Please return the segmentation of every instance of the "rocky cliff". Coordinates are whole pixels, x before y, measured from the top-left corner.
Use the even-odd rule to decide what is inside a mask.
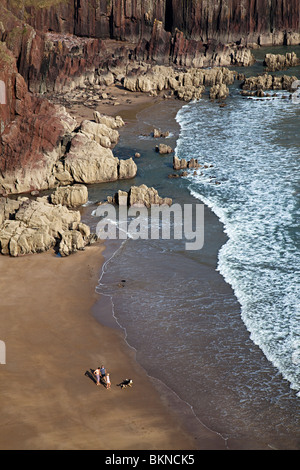
[[[244,46],[250,43],[267,44],[300,43],[299,24],[300,11],[299,0],[126,0],[2,0],[0,7],[0,186],[2,192],[18,192],[54,186],[69,172],[68,183],[76,181],[70,170],[57,163],[64,157],[66,141],[76,125],[67,113],[41,97],[45,91],[64,92],[87,82],[100,83],[107,71],[120,70],[122,76],[132,58],[158,64],[197,67],[240,65],[250,65],[253,59],[250,52]],[[133,164],[115,163],[114,171],[118,178],[134,174]],[[86,136],[76,135],[71,146],[87,155]],[[90,148],[100,146],[112,157],[103,144],[107,139],[102,136],[102,145],[98,142],[89,143]],[[74,163],[70,153],[69,158],[74,173]]]
[[[298,0],[145,0],[13,0],[4,0],[4,4],[14,11],[21,18],[26,19],[37,31],[52,31],[96,38],[107,38],[137,42],[141,36],[149,40],[155,18],[162,22],[166,31],[174,33],[177,28],[190,39],[203,41],[216,40],[223,43],[239,41],[246,39],[251,42],[269,43],[299,42],[300,5]],[[26,5],[22,9],[19,5]]]
[[[165,14],[168,18],[167,29],[171,30],[177,28],[184,32],[189,38],[207,41],[214,39],[224,43],[239,41],[255,42],[261,44],[280,44],[295,41],[299,44],[299,33],[300,5],[298,0],[180,0],[167,0],[168,10]]]
[[[235,65],[249,65],[249,60],[243,61],[243,45],[300,44],[300,5],[298,0],[146,0],[2,0],[0,8],[0,41],[5,41],[8,48],[16,59],[18,71],[24,78],[31,91],[43,92],[52,88],[56,91],[76,85],[112,60],[117,61],[134,57],[138,59],[151,60],[161,64],[173,62],[179,65],[195,66],[230,65],[229,60]]]

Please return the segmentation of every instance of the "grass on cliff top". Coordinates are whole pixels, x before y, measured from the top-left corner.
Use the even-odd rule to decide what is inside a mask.
[[[65,4],[69,3],[70,0],[11,0],[11,5],[15,8],[20,8],[33,7],[42,9],[45,8],[49,8],[53,6],[56,6],[60,4]]]

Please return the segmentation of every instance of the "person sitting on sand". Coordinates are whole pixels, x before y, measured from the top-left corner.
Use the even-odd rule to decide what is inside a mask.
[[[99,366],[94,372],[94,374],[96,377],[97,381],[97,385],[100,385],[100,380],[101,370]]]
[[[110,389],[111,385],[109,373],[107,373],[106,376],[106,388],[109,389]]]

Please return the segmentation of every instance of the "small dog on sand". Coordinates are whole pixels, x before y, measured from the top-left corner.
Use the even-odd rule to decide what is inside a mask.
[[[129,387],[132,387],[133,383],[134,382],[130,379],[125,379],[124,381],[117,385],[121,387],[121,389]]]

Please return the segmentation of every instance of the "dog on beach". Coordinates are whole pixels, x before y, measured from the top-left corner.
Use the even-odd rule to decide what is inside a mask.
[[[133,383],[132,379],[125,379],[124,381],[117,385],[121,387],[121,389],[129,387],[132,387]]]

